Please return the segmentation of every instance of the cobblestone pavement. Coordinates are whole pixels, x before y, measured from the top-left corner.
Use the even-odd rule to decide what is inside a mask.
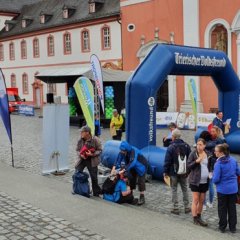
[[[36,208],[25,202],[22,202],[0,191],[0,240],[18,240],[22,239],[29,240],[55,240],[53,239],[62,240],[85,240],[89,239],[94,240],[107,240],[107,239],[84,228],[81,228],[61,218],[52,215],[40,209]]]
[[[21,168],[26,171],[37,174],[41,174],[42,152],[42,119],[37,117],[28,117],[12,115],[13,141],[15,164],[17,168]],[[159,212],[161,214],[171,215],[170,211],[171,207],[171,191],[166,185],[158,181],[152,181],[151,183],[147,183],[146,200],[146,204],[139,210],[143,211],[146,208],[155,212]],[[73,165],[76,158],[75,146],[79,137],[79,129],[76,127],[70,127],[69,162],[70,160],[70,171],[63,176],[48,175],[48,177],[71,183],[72,182],[71,177],[73,173],[74,169]],[[9,142],[2,124],[0,126],[1,141],[0,148],[0,161],[5,163],[11,166],[11,155]],[[211,229],[216,230],[218,221],[217,210],[217,203],[215,197],[213,208],[203,212],[203,218],[207,220]],[[183,210],[179,216],[173,215],[171,216],[180,221],[184,221],[191,224],[192,222],[191,214],[184,214]],[[194,131],[186,130],[187,131],[182,131],[183,139],[192,145],[193,141]],[[161,145],[161,138],[168,133],[166,129],[162,129],[157,131],[157,142],[160,147]],[[101,138],[103,143],[110,138],[108,129],[103,129]],[[240,235],[240,225],[238,222],[238,231],[234,236],[239,239]],[[182,205],[182,195],[180,192],[179,197],[179,201]],[[237,206],[238,216],[240,216],[240,206]],[[240,155],[237,155],[234,155],[240,163]],[[189,192],[189,198],[191,201],[191,196]]]

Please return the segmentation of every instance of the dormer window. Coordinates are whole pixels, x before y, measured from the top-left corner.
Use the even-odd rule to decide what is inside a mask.
[[[100,9],[103,5],[105,1],[106,0],[89,0],[89,13],[94,13]]]
[[[76,10],[76,6],[69,6],[65,4],[62,9],[63,10],[62,15],[63,13],[63,18],[66,19],[70,18],[75,12]]]
[[[22,21],[22,28],[26,28],[26,20],[24,18]]]
[[[7,31],[7,32],[11,30],[16,24],[16,21],[14,20],[6,20],[5,23],[5,31]]]
[[[52,18],[53,14],[49,12],[41,11],[40,16],[40,23],[43,24],[47,23],[51,18]]]
[[[68,18],[68,9],[64,9],[63,12],[63,18],[66,19]]]
[[[22,17],[21,24],[22,28],[25,28],[32,23],[33,20],[31,16],[26,16],[26,15]]]

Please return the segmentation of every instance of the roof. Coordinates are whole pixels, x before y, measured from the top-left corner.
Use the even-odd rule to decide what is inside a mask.
[[[85,76],[89,78],[89,79],[93,79],[93,77],[92,72],[90,67],[81,67],[77,68],[68,68],[54,69],[52,68],[43,70],[39,72],[36,76],[36,78],[41,80],[46,83],[64,83],[70,81],[76,80],[77,78],[81,76]],[[126,82],[130,77],[132,73],[127,71],[115,70],[103,68],[102,70],[103,78],[103,82]]]
[[[120,15],[120,0],[106,0],[96,8],[96,13],[89,13],[89,1],[85,0],[42,0],[34,4],[28,5],[23,7],[19,16],[14,19],[18,22],[16,24],[10,31],[6,32],[4,27],[0,33],[1,38],[40,30],[47,29],[58,26],[62,26],[70,24],[75,23],[85,22],[91,20]],[[69,18],[65,19],[63,17],[62,11],[64,5],[76,7],[75,12]],[[40,12],[51,12],[52,16],[50,20],[43,24],[40,23]],[[33,20],[31,24],[26,28],[22,28],[21,23],[23,16],[30,16]]]
[[[42,0],[0,0],[0,12],[4,12],[19,13],[21,9],[24,5],[31,4],[41,1]]]

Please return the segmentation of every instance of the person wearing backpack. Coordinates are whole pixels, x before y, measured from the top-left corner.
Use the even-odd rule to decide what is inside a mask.
[[[140,150],[135,147],[130,145],[128,142],[124,141],[120,143],[120,152],[117,159],[116,160],[112,169],[112,173],[113,173],[124,165],[125,167],[126,172],[128,172],[129,181],[130,189],[132,190],[136,189],[137,182],[138,184],[138,189],[140,193],[139,202],[138,200],[138,205],[141,205],[145,203],[145,199],[144,192],[146,190],[145,181],[145,175],[147,171],[148,163],[146,159],[143,155]]]
[[[178,199],[177,190],[178,184],[180,184],[182,191],[183,195],[183,199],[185,211],[186,214],[192,211],[189,207],[188,191],[187,184],[187,173],[186,162],[191,150],[189,145],[181,139],[181,131],[178,129],[176,129],[172,131],[172,142],[167,149],[165,157],[164,166],[164,174],[163,172],[164,177],[170,176],[171,181],[172,195],[172,199],[173,207],[171,211],[171,213],[178,215],[179,215],[180,211],[179,212]]]
[[[113,110],[113,114],[110,124],[110,130],[115,133],[112,137],[113,140],[121,140],[122,136],[122,126],[124,121],[122,115],[118,113],[117,109],[115,109]],[[115,131],[112,131],[113,130]]]
[[[103,199],[113,202],[121,204],[123,203],[127,203],[135,205],[138,203],[138,199],[134,198],[132,191],[128,185],[127,187],[128,175],[126,171],[121,171],[116,175],[115,174],[114,179],[112,179],[113,184],[115,185],[114,188],[113,192],[109,192],[111,191],[110,188],[111,188],[109,184],[109,191],[104,192],[104,188],[103,189]],[[107,189],[107,188],[105,189],[106,191]]]
[[[211,158],[212,156],[210,152],[206,150],[206,142],[203,138],[199,138],[196,145],[196,149],[192,151],[188,159],[187,163],[187,167],[190,172],[189,177],[189,182],[190,188],[192,192],[192,209],[193,223],[197,225],[203,226],[205,227],[209,225],[204,221],[201,216],[203,208],[204,201],[206,196],[206,192],[208,191],[209,187],[209,181],[212,176]]]
[[[76,149],[78,156],[79,157],[75,164],[75,169],[81,171],[83,171],[86,166],[88,170],[91,178],[92,184],[93,195],[98,197],[100,193],[101,195],[101,189],[99,185],[98,184],[98,176],[97,178],[98,170],[98,166],[100,162],[100,155],[102,151],[102,146],[99,138],[95,136],[92,136],[90,127],[86,126],[83,126],[80,130],[81,137],[77,144],[77,148]],[[89,150],[83,152],[83,149],[86,149],[86,146],[88,146]],[[89,149],[91,148],[92,150]]]

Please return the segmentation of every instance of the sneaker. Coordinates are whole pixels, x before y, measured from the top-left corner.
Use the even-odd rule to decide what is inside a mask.
[[[187,214],[191,212],[191,208],[185,208],[185,214]]]
[[[203,209],[201,210],[206,211],[206,205],[203,205]]]
[[[140,197],[138,201],[138,205],[142,205],[145,204],[145,196],[142,194],[140,194]]]
[[[213,208],[213,204],[209,202],[208,202],[205,204],[209,207],[207,208]]]
[[[138,198],[134,198],[131,204],[134,205],[138,205]]]
[[[219,230],[221,233],[225,233],[225,229],[219,228]]]
[[[196,225],[200,225],[198,221],[198,218],[197,217],[193,217],[193,223]]]
[[[171,213],[177,215],[181,214],[180,213],[179,209],[175,209],[175,208],[171,210]]]
[[[236,229],[230,229],[230,232],[234,234],[235,232],[236,234]]]
[[[207,227],[208,225],[208,223],[203,220],[202,219],[200,215],[197,219],[198,222],[200,226],[202,226]]]

